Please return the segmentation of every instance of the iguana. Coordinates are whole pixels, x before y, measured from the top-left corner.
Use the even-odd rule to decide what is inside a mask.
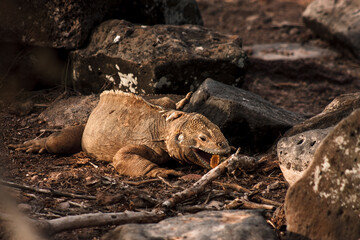
[[[90,115],[86,125],[73,126],[66,128],[59,133],[55,133],[46,138],[32,140],[22,144],[8,145],[13,149],[23,151],[38,153],[46,152],[58,154],[71,154],[82,150],[97,160],[110,161],[119,173],[130,176],[159,176],[166,177],[170,175],[180,176],[181,172],[159,167],[159,165],[174,159],[181,163],[196,164],[207,169],[211,169],[210,162],[211,158],[219,159],[219,155],[224,155],[230,153],[230,146],[219,128],[205,117],[197,113],[190,113],[168,108],[152,103],[137,95],[114,90],[109,90],[102,93],[98,104]],[[178,103],[178,107],[184,104],[184,99]],[[160,98],[157,103],[161,102]]]

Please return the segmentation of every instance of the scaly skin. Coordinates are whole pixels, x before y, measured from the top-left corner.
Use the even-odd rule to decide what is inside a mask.
[[[99,103],[91,114],[85,127],[79,126],[65,129],[59,134],[43,139],[33,140],[23,144],[9,146],[18,150],[33,152],[70,153],[76,152],[81,144],[81,149],[94,158],[111,162],[119,173],[130,176],[159,176],[166,177],[170,175],[178,176],[182,174],[174,170],[162,168],[157,166],[174,159],[181,163],[196,164],[204,168],[210,169],[210,159],[213,154],[224,155],[230,152],[229,144],[218,127],[202,115],[194,113],[186,113],[181,111],[166,109],[161,106],[153,104],[136,95],[117,91],[106,91],[101,94]],[[184,100],[181,100],[178,106],[183,105]]]

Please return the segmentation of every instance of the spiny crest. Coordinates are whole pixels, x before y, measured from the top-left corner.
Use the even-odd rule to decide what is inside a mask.
[[[162,106],[156,105],[151,103],[147,101],[142,97],[138,95],[132,93],[126,92],[119,90],[105,90],[100,94],[100,98],[104,97],[105,96],[113,96],[126,97],[133,98],[142,102],[153,108],[157,109],[158,110],[162,113],[166,111]]]

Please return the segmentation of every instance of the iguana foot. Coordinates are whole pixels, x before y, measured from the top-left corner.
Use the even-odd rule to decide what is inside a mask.
[[[192,94],[192,92],[190,92],[186,94],[185,98],[181,99],[180,101],[176,103],[176,110],[182,110],[186,104],[190,101]]]
[[[36,139],[27,141],[22,144],[11,144],[7,146],[11,149],[13,149],[16,151],[23,151],[29,153],[43,153],[47,151],[45,146],[46,140],[48,138],[44,138],[40,139]]]

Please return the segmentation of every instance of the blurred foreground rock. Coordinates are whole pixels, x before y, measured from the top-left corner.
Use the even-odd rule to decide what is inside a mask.
[[[336,98],[319,114],[296,125],[285,133],[283,138],[278,141],[277,148],[277,153],[280,163],[280,167],[286,180],[291,185],[299,179],[311,163],[315,152],[319,145],[332,129],[337,124],[344,118],[348,116],[355,109],[360,108],[360,93],[343,94]]]
[[[277,154],[280,164],[280,168],[286,181],[291,185],[295,183],[302,175],[308,167],[310,163],[313,159],[314,154],[319,145],[322,141],[334,127],[324,129],[317,129],[311,130],[301,133],[295,135],[290,137],[284,137],[280,139],[277,145]]]
[[[237,210],[235,211],[206,211],[184,216],[169,218],[156,224],[128,224],[118,227],[104,236],[102,240],[138,240],[153,239],[162,240],[170,239],[205,240],[213,240],[218,239],[235,240],[248,240],[277,239],[273,231],[262,216],[259,211],[247,210]]]
[[[304,120],[301,115],[282,109],[274,105],[255,94],[241,89],[218,82],[208,78],[198,89],[193,95],[189,103],[184,109],[186,112],[197,112],[202,114],[219,126],[227,139],[229,140],[230,144],[254,151],[265,150],[272,145],[278,136],[288,129]]]
[[[341,1],[325,0],[316,0],[309,4],[303,14],[303,20],[306,26],[310,28],[313,32],[322,38],[327,40],[335,45],[347,50],[358,58],[360,58],[360,17],[359,13],[360,9],[360,2],[355,0],[345,0]]]
[[[59,48],[72,49],[79,48],[88,38],[90,33],[95,26],[101,22],[108,19],[125,19],[136,23],[152,25],[155,24],[197,24],[202,25],[202,19],[195,0],[183,0],[179,1],[163,0],[124,0],[96,1],[73,0],[67,1],[63,0],[51,1],[37,0],[33,1],[15,0],[17,1],[3,0],[0,4],[0,41],[9,42],[19,42],[30,45]]]
[[[304,174],[294,185],[290,187],[287,193],[285,203],[285,208],[287,224],[287,229],[290,234],[289,239],[360,239],[360,230],[359,226],[360,218],[360,147],[360,110],[356,110],[348,117],[340,122],[322,142],[315,153],[314,159],[308,169]]]
[[[199,26],[188,25],[184,26],[163,25],[147,26],[136,25],[120,20],[112,20],[103,23],[96,28],[91,37],[89,45],[84,49],[71,52],[73,81],[76,89],[84,93],[99,92],[108,88],[113,88],[135,93],[170,93],[185,94],[190,90],[195,90],[208,76],[225,83],[237,85],[241,84],[241,78],[246,70],[247,58],[245,53],[241,46],[241,40],[236,36],[225,35],[211,31]]]

